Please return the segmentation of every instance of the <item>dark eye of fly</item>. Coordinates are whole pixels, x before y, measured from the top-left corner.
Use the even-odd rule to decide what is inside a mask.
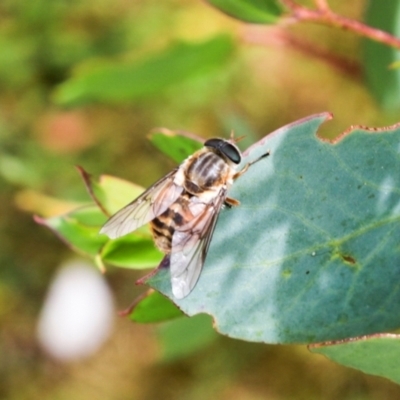
[[[234,145],[223,139],[215,138],[214,139],[210,139],[205,142],[204,146],[213,148],[230,160],[235,164],[239,164],[241,161],[241,156],[239,150]]]

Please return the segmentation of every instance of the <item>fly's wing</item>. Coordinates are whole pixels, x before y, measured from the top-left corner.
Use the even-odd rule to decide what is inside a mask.
[[[193,208],[195,217],[188,223],[181,227],[177,227],[173,235],[172,242],[172,248],[170,258],[170,267],[172,290],[174,297],[178,299],[186,297],[192,290],[197,282],[204,263],[207,252],[213,233],[220,210],[224,202],[226,195],[226,189],[222,189],[218,196],[210,203],[198,203],[190,205],[189,208]]]
[[[114,239],[129,233],[135,230],[141,226],[149,222],[161,214],[179,197],[184,188],[174,183],[174,178],[178,169],[175,169],[154,184],[137,198],[119,211],[110,218],[99,232],[107,235],[111,238]]]

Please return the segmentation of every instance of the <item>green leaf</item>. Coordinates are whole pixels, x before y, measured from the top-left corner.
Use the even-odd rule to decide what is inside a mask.
[[[206,0],[211,4],[226,14],[242,21],[253,23],[268,24],[275,23],[283,13],[283,9],[279,1],[271,0]]]
[[[47,226],[50,229],[75,251],[82,254],[97,258],[100,256],[101,262],[106,262],[115,266],[129,268],[140,269],[155,267],[160,261],[162,254],[154,245],[151,235],[147,226],[141,228],[130,234],[115,240],[109,240],[107,236],[99,234],[100,227],[104,224],[107,218],[97,206],[84,206],[66,214],[46,219],[38,217],[34,217],[37,223]]]
[[[156,94],[168,87],[181,82],[204,74],[225,64],[233,51],[233,40],[228,36],[222,35],[200,43],[178,43],[144,60],[102,64],[81,69],[68,81],[60,85],[55,94],[55,101],[63,105],[74,105],[96,101],[107,103],[118,103],[132,101]]]
[[[204,348],[214,341],[218,336],[212,327],[212,321],[210,316],[202,314],[191,318],[183,317],[170,322],[165,323],[158,328],[159,341],[162,348],[163,359],[167,361],[173,361],[180,359]]]
[[[397,109],[400,105],[400,69],[389,68],[395,62],[400,60],[400,52],[389,46],[370,40],[364,40],[364,50],[363,54],[366,80],[369,88],[382,106],[387,109]],[[400,1],[396,0],[384,2],[380,0],[369,0],[365,18],[366,24],[390,33],[398,37],[400,36]]]
[[[148,136],[148,138],[155,147],[178,163],[180,163],[186,158],[191,155],[202,147],[203,147],[203,139],[187,132],[175,131],[163,128],[159,128],[152,131]]]
[[[82,206],[77,208],[71,212],[67,214],[67,217],[76,221],[81,225],[91,227],[95,227],[96,229],[104,223],[106,218],[99,208],[95,206],[89,205],[85,205],[87,206]]]
[[[129,317],[132,321],[140,323],[150,323],[161,322],[185,315],[178,309],[176,305],[167,298],[158,292],[151,290],[136,301],[129,311]]]
[[[253,341],[276,343],[308,343],[346,338],[390,330],[400,326],[400,292],[398,284],[400,273],[400,162],[399,157],[400,127],[396,126],[378,132],[355,128],[335,144],[317,138],[315,134],[320,124],[329,118],[329,113],[303,119],[280,129],[253,146],[244,153],[244,162],[250,162],[270,149],[271,155],[252,165],[247,173],[237,180],[228,194],[241,201],[241,206],[221,211],[203,270],[197,285],[189,296],[176,302],[185,314],[192,315],[205,312],[212,315],[220,332],[232,337]],[[151,285],[172,298],[169,271],[162,270],[150,280]]]
[[[99,235],[99,227],[107,221],[105,216],[97,206],[85,206],[63,215],[44,219],[39,217],[35,217],[36,222],[48,227],[68,245],[74,250],[84,255],[95,256],[109,239],[103,235]]]
[[[82,167],[77,167],[84,181],[89,193],[98,206],[102,209],[105,214],[111,215],[125,206],[132,201],[142,193],[144,189],[138,185],[122,179],[107,175],[102,175],[98,178],[94,178],[91,174],[87,173]]]
[[[400,366],[399,362],[400,356],[400,335],[388,334],[377,334],[353,339],[345,340],[340,342],[324,343],[308,346],[312,352],[322,354],[335,361],[346,366],[357,369],[369,374],[376,375],[387,378],[399,384],[400,384]]]
[[[145,232],[137,230],[133,233],[114,240],[109,240],[102,248],[100,254],[102,261],[117,266],[127,268],[141,269],[154,267],[158,265],[162,257],[162,253],[155,247],[152,237],[147,230]]]

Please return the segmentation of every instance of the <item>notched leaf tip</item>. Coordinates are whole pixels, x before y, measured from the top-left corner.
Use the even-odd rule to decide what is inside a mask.
[[[329,112],[321,112],[323,113],[314,114],[295,121],[284,126],[279,128],[276,130],[268,134],[260,140],[249,147],[242,153],[243,157],[244,158],[248,157],[253,151],[260,147],[264,146],[268,140],[270,140],[273,136],[277,136],[293,128],[298,125],[302,125],[311,120],[320,118],[322,120],[321,124],[332,119],[333,119],[333,114]],[[325,139],[320,138],[317,134],[317,136],[321,141]]]

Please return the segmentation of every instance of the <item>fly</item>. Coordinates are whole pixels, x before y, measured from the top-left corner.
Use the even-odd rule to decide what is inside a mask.
[[[250,165],[270,153],[265,154],[258,159],[247,165],[240,171],[235,170],[243,158],[236,144],[237,140],[232,137],[228,140],[217,138],[209,139],[204,143],[204,147],[190,156],[180,165],[154,184],[138,197],[111,217],[102,228],[100,232],[107,235],[112,239],[123,236],[135,230],[144,224],[149,223],[156,246],[166,255],[163,264],[170,267],[172,291],[175,298],[180,299],[186,297],[193,289],[197,282],[203,266],[219,213],[223,205],[230,207],[240,205],[237,200],[227,197],[227,191],[236,179],[248,170]]]

